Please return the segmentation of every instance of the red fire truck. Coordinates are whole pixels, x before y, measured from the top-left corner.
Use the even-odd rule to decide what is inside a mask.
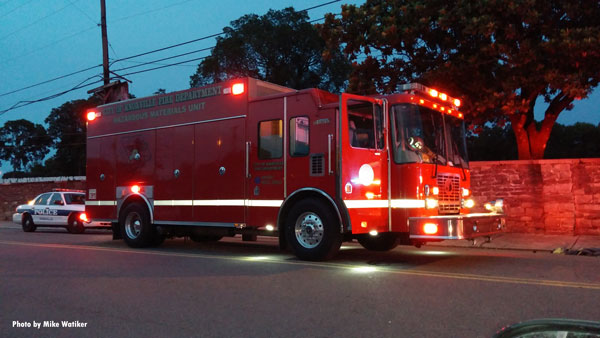
[[[244,240],[255,240],[257,235],[278,236],[281,248],[289,247],[301,259],[320,260],[332,257],[339,249],[342,242],[355,239],[368,250],[387,251],[399,244],[421,245],[426,242],[450,239],[468,239],[501,231],[504,223],[500,200],[487,206],[490,212],[474,214],[469,212],[472,206],[463,116],[459,109],[460,101],[419,84],[404,85],[400,94],[377,97],[369,97],[346,94],[336,95],[317,89],[296,90],[249,78],[244,78],[204,87],[107,104],[88,111],[86,212],[92,220],[111,222],[115,239],[122,237],[131,248],[159,245],[166,237],[188,236],[197,241],[216,241],[225,236],[240,234]]]

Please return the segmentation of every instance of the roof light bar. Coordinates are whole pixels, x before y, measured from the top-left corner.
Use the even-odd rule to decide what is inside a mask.
[[[461,100],[456,98],[451,97],[445,93],[440,92],[437,90],[423,85],[418,83],[411,83],[409,84],[404,84],[400,86],[400,90],[403,91],[416,92],[427,95],[435,99],[439,99],[440,101],[447,102],[451,103],[454,107],[456,109],[461,106]]]

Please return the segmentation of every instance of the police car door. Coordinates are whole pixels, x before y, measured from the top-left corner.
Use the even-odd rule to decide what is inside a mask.
[[[44,215],[49,212],[49,207],[48,202],[52,194],[50,193],[46,193],[41,195],[34,201],[33,208],[32,217],[35,224],[49,224],[49,219]]]
[[[67,220],[69,213],[68,207],[65,202],[61,193],[53,193],[49,201],[49,207],[47,216],[50,223],[56,225],[67,225]]]

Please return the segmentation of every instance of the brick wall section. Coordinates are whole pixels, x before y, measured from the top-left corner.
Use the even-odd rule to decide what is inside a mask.
[[[507,228],[509,232],[552,234],[587,235],[600,235],[600,159],[587,159],[542,160],[526,161],[478,162],[471,162],[472,185],[473,195],[476,201],[483,202],[499,198],[505,199],[507,219]]]
[[[36,179],[4,180],[0,180],[0,220],[12,220],[12,215],[19,204],[24,204],[41,193],[48,192],[55,188],[85,190],[86,186],[85,177],[57,177],[53,178],[37,178],[43,182],[36,182]]]
[[[551,234],[588,235],[600,235],[600,158],[596,159],[578,159],[492,162],[471,162],[471,168],[473,197],[479,204],[499,198],[504,198],[507,218],[507,228],[509,232]],[[49,182],[29,183],[16,183],[0,180],[0,219],[9,220],[17,205],[23,203],[41,193],[56,188],[86,189],[84,178],[57,178]]]

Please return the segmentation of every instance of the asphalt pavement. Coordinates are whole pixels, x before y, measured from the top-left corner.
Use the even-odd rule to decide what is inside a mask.
[[[475,240],[447,240],[440,242],[431,242],[425,245],[428,247],[449,247],[472,248],[537,251],[553,252],[557,254],[574,254],[600,256],[600,236],[588,235],[552,235],[528,233],[502,233],[492,236],[488,241],[484,238],[479,238]],[[9,221],[0,221],[0,228],[9,227],[19,227],[21,226]]]

